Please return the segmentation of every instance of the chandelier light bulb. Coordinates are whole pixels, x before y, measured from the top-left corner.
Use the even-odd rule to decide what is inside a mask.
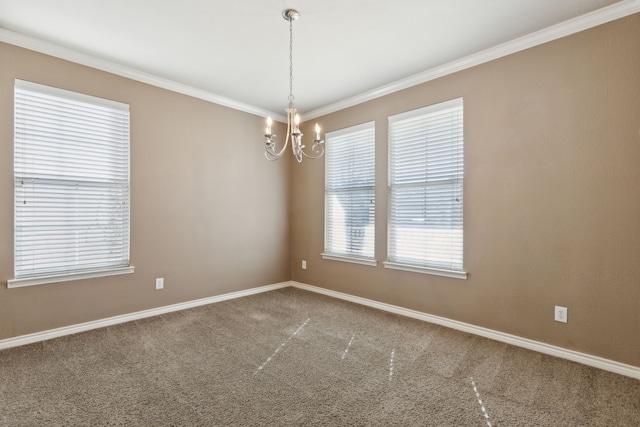
[[[267,119],[267,124],[266,133],[267,135],[271,135],[271,127],[273,122],[271,117],[269,116]]]
[[[300,117],[299,114],[296,114],[294,118],[294,132],[299,132]]]

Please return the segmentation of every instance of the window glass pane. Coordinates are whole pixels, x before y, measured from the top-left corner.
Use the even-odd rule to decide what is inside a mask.
[[[129,113],[127,105],[18,80],[15,87],[15,139],[14,143],[15,217],[15,247],[14,266],[16,278],[21,278],[125,266],[129,265]]]
[[[412,265],[462,271],[463,264],[463,107],[461,98],[417,110],[389,117],[389,187],[390,191],[389,206],[389,238],[388,245],[390,261]]]
[[[338,255],[374,258],[375,178],[375,146],[374,123],[372,122],[327,134],[325,170],[325,253]]]

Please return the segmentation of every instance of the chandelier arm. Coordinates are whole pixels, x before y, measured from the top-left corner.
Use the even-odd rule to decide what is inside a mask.
[[[290,130],[290,125],[288,125],[287,133],[284,144],[280,151],[276,153],[268,148],[265,151],[265,157],[269,160],[277,160],[281,158],[287,148],[289,140]]]
[[[302,149],[300,150],[303,155],[307,158],[312,159],[316,159],[321,158],[324,154],[324,149],[323,145],[324,141],[319,141],[321,142],[317,142],[312,145],[311,150],[315,155],[308,154]]]
[[[285,140],[285,142],[281,150],[278,155],[281,156],[282,156],[287,148],[289,141],[290,133],[288,130]]]
[[[265,150],[265,156],[268,160],[272,160],[272,161],[280,159],[283,155],[286,148],[286,144],[281,151],[280,149],[280,152],[276,153],[269,150],[270,149]]]

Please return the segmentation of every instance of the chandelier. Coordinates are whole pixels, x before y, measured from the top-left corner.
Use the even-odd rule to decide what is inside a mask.
[[[291,145],[294,156],[298,163],[302,161],[303,156],[308,158],[315,159],[322,157],[324,153],[324,141],[320,137],[320,129],[317,122],[315,126],[316,139],[314,139],[310,154],[304,151],[305,147],[302,143],[302,134],[299,129],[300,117],[294,105],[293,86],[293,31],[292,27],[293,21],[298,19],[300,16],[296,10],[288,9],[282,12],[283,18],[289,22],[290,43],[289,46],[289,63],[290,61],[288,108],[284,109],[287,114],[287,133],[284,145],[280,151],[276,151],[276,135],[272,133],[271,129],[273,122],[270,116],[267,119],[267,124],[265,136],[265,157],[269,160],[277,160],[282,157],[291,138]]]

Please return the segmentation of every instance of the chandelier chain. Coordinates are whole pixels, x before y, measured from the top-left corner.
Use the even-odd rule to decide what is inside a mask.
[[[295,98],[294,99],[293,92],[293,54],[292,56],[293,48],[293,32],[292,27],[293,19],[289,16],[289,20],[290,26],[289,24],[290,36],[289,52],[290,68],[290,83],[289,85],[290,89],[290,93],[288,98],[291,103]]]

